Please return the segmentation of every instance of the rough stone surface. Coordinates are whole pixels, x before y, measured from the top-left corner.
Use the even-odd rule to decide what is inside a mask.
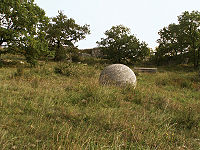
[[[110,85],[114,85],[125,86],[129,84],[135,87],[136,87],[136,77],[134,73],[130,68],[125,65],[121,64],[114,64],[110,65],[104,68],[105,69],[101,72],[99,80],[99,83],[104,85],[106,84]]]

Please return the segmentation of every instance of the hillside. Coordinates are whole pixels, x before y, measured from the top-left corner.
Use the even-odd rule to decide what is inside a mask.
[[[200,80],[196,72],[188,66],[181,66],[173,68],[165,67],[158,68],[158,72],[154,74],[148,73],[136,73],[137,77],[137,86],[135,90],[131,87],[122,88],[111,86],[101,86],[97,83],[101,70],[108,64],[104,64],[97,59],[95,63],[70,63],[40,62],[38,67],[34,68],[24,67],[18,67],[18,72],[16,66],[1,66],[0,72],[0,149],[60,149],[136,149],[157,149],[161,150],[178,149],[185,150],[183,149],[197,150],[200,146]]]

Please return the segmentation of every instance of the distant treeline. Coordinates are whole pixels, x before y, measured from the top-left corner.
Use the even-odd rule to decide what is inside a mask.
[[[58,11],[58,15],[52,18],[47,17],[44,10],[35,4],[33,0],[26,1],[16,0],[2,0],[0,3],[0,20],[1,18],[0,27],[0,56],[8,53],[20,55],[24,56],[28,62],[33,66],[37,64],[37,60],[42,57],[43,58],[53,57],[55,61],[60,61],[68,57],[78,58],[78,52],[87,53],[95,57],[102,57],[108,59],[114,63],[133,63],[143,61],[150,61],[155,64],[159,65],[166,64],[170,62],[181,63],[188,61],[189,63],[193,63],[195,68],[199,68],[200,56],[200,12],[196,11],[189,12],[187,11],[183,12],[178,18],[178,24],[173,23],[162,29],[158,32],[160,37],[157,41],[160,45],[155,49],[153,50],[149,48],[147,43],[136,38],[134,34],[132,34],[129,28],[122,25],[113,26],[110,30],[105,31],[106,38],[103,38],[99,41],[97,41],[97,48],[81,50],[80,52],[75,45],[80,40],[85,39],[87,34],[90,34],[90,26],[86,24],[84,25],[78,25],[75,20],[66,16],[62,11]],[[1,47],[6,44],[6,47]]]

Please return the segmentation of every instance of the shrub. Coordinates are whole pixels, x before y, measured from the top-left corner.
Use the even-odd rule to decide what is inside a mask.
[[[67,76],[72,76],[77,75],[77,70],[75,69],[76,67],[71,63],[59,63],[58,65],[54,67],[54,72],[57,74],[59,74]]]

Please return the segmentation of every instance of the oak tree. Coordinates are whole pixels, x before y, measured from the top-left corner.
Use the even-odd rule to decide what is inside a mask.
[[[47,52],[48,50],[47,43],[45,39],[46,34],[45,29],[48,23],[48,17],[45,16],[45,11],[38,6],[34,3],[34,0],[2,0],[0,3],[0,45],[5,44],[6,42],[7,48],[0,51],[0,55],[2,54],[9,53],[20,54],[26,57],[27,61],[33,65],[35,64],[37,58],[41,56],[41,54]]]
[[[148,55],[150,51],[145,42],[140,42],[135,36],[131,34],[130,29],[122,25],[116,25],[118,26],[114,26],[109,30],[108,30],[105,32],[106,38],[102,38],[101,41],[97,41],[98,46],[101,48],[105,56],[109,59],[114,63],[132,63],[137,61],[142,60]]]
[[[61,11],[59,11],[57,16],[52,18],[47,31],[48,34],[47,39],[48,37],[49,47],[54,53],[55,51],[55,60],[62,60],[67,52],[67,50],[73,50],[74,48],[74,44],[80,40],[85,39],[87,34],[91,33],[90,32],[89,25],[86,24],[82,26],[76,24],[75,20],[71,18],[69,18]],[[69,48],[64,48],[67,47]]]
[[[158,57],[168,56],[172,57],[181,56],[180,58],[183,58],[183,55],[186,56],[192,60],[193,60],[194,67],[197,68],[199,64],[200,58],[200,12],[196,11],[192,11],[191,13],[184,11],[182,15],[178,16],[178,24],[171,24],[167,27],[165,27],[161,30],[159,31],[160,39],[158,39],[159,46],[157,49],[157,53]]]

